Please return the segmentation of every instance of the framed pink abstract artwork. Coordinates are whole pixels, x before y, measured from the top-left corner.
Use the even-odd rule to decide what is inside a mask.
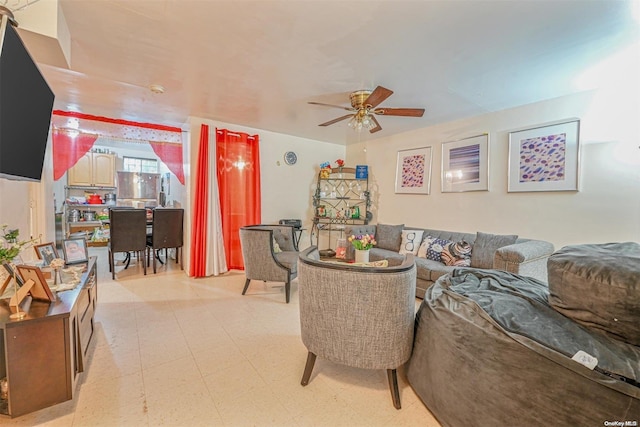
[[[432,159],[432,147],[423,147],[414,149],[398,151],[397,162],[395,188],[395,193],[420,194],[429,194],[430,190],[431,169]]]

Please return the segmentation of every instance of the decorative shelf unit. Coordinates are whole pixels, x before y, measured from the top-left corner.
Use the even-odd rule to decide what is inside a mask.
[[[98,194],[102,197],[107,193],[116,193],[117,187],[85,186],[70,186],[65,186],[65,198],[63,216],[64,232],[65,238],[69,238],[73,233],[85,232],[88,246],[106,246],[108,241],[91,241],[90,239],[94,231],[103,227],[103,223],[97,218],[97,214],[114,205],[103,204],[69,203],[69,199],[75,196],[84,196],[85,193]],[[91,211],[95,213],[96,219],[89,221],[70,221],[70,214],[72,210],[78,210],[82,212]]]
[[[343,167],[334,169],[327,175],[321,170],[318,175],[315,192],[313,196],[314,216],[312,221],[311,244],[317,246],[320,250],[320,234],[326,234],[327,246],[331,246],[332,233],[337,233],[335,237],[344,237],[342,233],[347,225],[367,225],[371,217],[370,209],[371,205],[367,173],[362,177],[356,177],[356,168]]]

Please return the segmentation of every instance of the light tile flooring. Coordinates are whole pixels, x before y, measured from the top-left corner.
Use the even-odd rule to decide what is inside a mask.
[[[0,424],[20,426],[399,426],[440,426],[406,382],[403,369],[399,370],[402,410],[393,408],[385,372],[349,368],[318,359],[308,386],[302,388],[300,381],[308,352],[300,340],[297,281],[293,282],[291,303],[285,304],[283,285],[253,281],[246,296],[240,295],[245,281],[243,272],[235,271],[214,278],[190,279],[174,264],[159,267],[158,274],[143,275],[141,266],[133,265],[126,270],[116,266],[117,280],[111,281],[105,248],[91,248],[91,252],[98,256],[98,304],[90,364],[79,384],[75,399],[16,419],[0,418]]]

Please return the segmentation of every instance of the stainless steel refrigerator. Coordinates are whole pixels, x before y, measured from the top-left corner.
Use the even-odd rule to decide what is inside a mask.
[[[154,207],[158,205],[158,198],[160,190],[160,174],[154,173],[145,173],[117,171],[117,204],[121,206],[146,207]]]

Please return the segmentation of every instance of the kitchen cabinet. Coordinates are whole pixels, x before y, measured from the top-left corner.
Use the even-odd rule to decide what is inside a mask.
[[[88,152],[71,168],[69,169],[67,174],[69,186],[86,186],[115,187],[115,154],[107,153]]]
[[[370,194],[368,186],[368,176],[364,178],[356,177],[356,168],[341,167],[333,169],[329,176],[323,176],[322,172],[318,173],[316,188],[313,198],[314,212],[313,222],[311,233],[311,244],[319,246],[321,233],[327,233],[328,245],[331,245],[331,235],[333,231],[341,237],[346,225],[368,224],[372,215],[369,210],[371,205]],[[327,249],[321,251],[321,255],[332,256],[333,250]]]
[[[0,300],[0,376],[8,379],[8,395],[6,399],[0,399],[0,414],[16,417],[74,398],[77,383],[88,364],[89,346],[94,333],[94,316],[97,300],[96,257],[91,257],[78,285],[72,290],[58,293],[56,301],[50,302],[37,301],[27,297],[20,308],[28,314],[21,320],[11,320],[8,300]]]

